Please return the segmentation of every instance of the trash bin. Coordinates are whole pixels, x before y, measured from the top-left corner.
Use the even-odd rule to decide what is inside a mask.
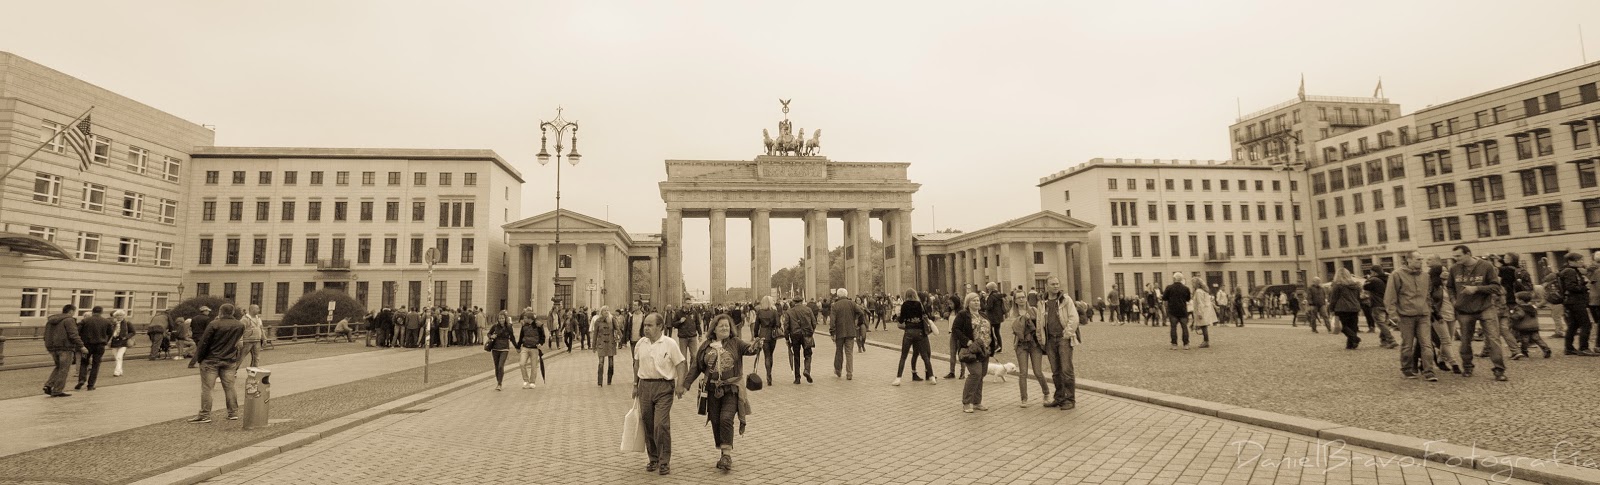
[[[243,429],[248,430],[267,426],[270,412],[270,370],[257,367],[248,367],[246,371],[246,379],[244,391],[245,397],[243,404]]]

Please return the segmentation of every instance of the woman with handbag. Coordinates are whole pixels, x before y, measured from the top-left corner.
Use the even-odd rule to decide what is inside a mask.
[[[1193,308],[1191,312],[1190,324],[1196,332],[1200,333],[1203,339],[1198,348],[1209,348],[1209,326],[1219,321],[1216,301],[1212,294],[1208,291],[1204,282],[1200,277],[1193,277],[1190,286],[1194,288],[1191,301]]]
[[[929,384],[937,384],[937,378],[932,371],[928,333],[928,320],[918,294],[915,289],[907,289],[896,316],[898,328],[904,331],[900,353],[900,359],[896,378],[891,385],[900,386],[909,349],[913,372],[913,381],[922,381],[916,371],[916,363],[918,356],[922,358]]]
[[[957,348],[957,358],[965,368],[967,375],[962,394],[963,412],[970,413],[989,410],[981,404],[983,381],[986,374],[991,346],[991,324],[981,311],[981,297],[976,293],[968,293],[963,300],[962,310],[956,317],[951,329],[951,338]]]
[[[1019,407],[1027,408],[1032,404],[1027,391],[1027,381],[1030,368],[1040,387],[1042,398],[1048,401],[1051,396],[1048,386],[1048,381],[1043,374],[1043,344],[1039,327],[1036,308],[1039,303],[1039,295],[1035,292],[1029,292],[1024,299],[1015,300],[1012,304],[1012,328],[1014,333],[1020,400]]]
[[[505,361],[513,349],[515,336],[510,321],[508,312],[502,310],[498,315],[495,322],[487,331],[487,336],[484,350],[491,352],[497,384],[495,390],[501,391],[503,382]]]
[[[716,464],[717,468],[726,471],[731,469],[735,417],[740,414],[741,389],[746,379],[743,369],[743,356],[756,355],[760,350],[764,339],[758,337],[754,343],[745,343],[734,334],[731,318],[725,314],[719,314],[712,318],[710,331],[704,343],[697,349],[693,367],[682,385],[685,391],[703,374],[706,379],[698,393],[704,404],[701,409],[713,428],[714,442],[722,454]]]

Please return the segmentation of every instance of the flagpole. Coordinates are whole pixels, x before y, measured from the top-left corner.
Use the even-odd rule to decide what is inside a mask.
[[[7,169],[3,175],[0,175],[0,183],[3,183],[10,175],[33,157],[47,145],[64,134],[66,129],[69,129],[77,125],[79,121],[87,117],[94,107],[92,106],[82,114],[67,124],[50,139],[41,143],[21,161]]]

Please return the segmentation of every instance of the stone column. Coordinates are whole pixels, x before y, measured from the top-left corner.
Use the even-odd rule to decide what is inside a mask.
[[[858,224],[855,211],[849,211],[841,218],[844,232],[842,242],[843,287],[847,290],[852,297],[862,293],[859,269],[866,258],[862,253],[865,246],[857,245],[857,237],[861,230]]]
[[[1022,243],[1023,253],[1021,269],[1022,278],[1018,283],[1029,289],[1034,288],[1035,278],[1034,255],[1035,250],[1033,241],[1026,241]]]
[[[816,242],[814,223],[816,219],[810,210],[802,216],[804,230],[804,244],[802,258],[802,271],[804,275],[804,285],[799,296],[806,299],[813,298],[813,290],[817,285],[813,246]]]
[[[597,286],[599,282],[588,260],[589,245],[585,243],[574,243],[573,270],[574,277],[573,282],[574,301],[575,306],[583,307],[596,308],[590,296],[588,288],[592,280]]]
[[[901,259],[900,264],[900,285],[896,292],[902,293],[909,288],[916,288],[917,277],[916,254],[913,237],[912,222],[912,210],[899,210],[894,213],[897,220],[897,234],[898,244],[901,249],[897,250],[897,258]]]
[[[1058,277],[1064,286],[1069,286],[1075,281],[1071,272],[1072,266],[1071,261],[1071,253],[1068,243],[1063,242],[1061,243],[1056,243],[1058,250],[1058,256],[1057,267],[1052,274]]]
[[[847,269],[846,281],[848,289],[854,283],[854,288],[850,290],[852,296],[859,294],[864,294],[872,290],[870,274],[872,266],[872,259],[870,231],[870,211],[865,209],[859,209],[851,213],[848,220],[851,227],[851,236],[854,240],[848,243],[854,247],[855,256],[853,270]]]
[[[1090,286],[1092,273],[1089,263],[1088,253],[1086,244],[1080,243],[1076,243],[1076,265],[1078,268],[1078,284],[1077,293],[1080,299],[1085,299],[1094,294]]]
[[[823,298],[828,294],[829,280],[828,216],[827,212],[823,210],[812,210],[807,213],[812,220],[811,227],[812,240],[811,249],[813,279],[808,297],[817,298]]]
[[[526,260],[524,253],[525,247],[519,244],[514,244],[507,253],[509,258],[508,283],[507,288],[508,294],[507,305],[519,310],[527,304],[523,291],[527,288],[527,283],[531,282],[525,272],[524,264]],[[488,304],[484,308],[491,308]]]
[[[900,224],[896,216],[897,211],[890,211],[881,218],[881,238],[885,246],[885,256],[883,264],[883,287],[886,292],[893,294],[901,291],[900,270],[904,258],[901,254],[902,250],[898,242],[898,235],[901,231]],[[893,257],[888,254],[892,251]]]
[[[662,278],[662,259],[659,253],[654,257],[649,258],[650,264],[650,272],[648,277],[651,282],[650,288],[652,292],[650,298],[652,305],[659,308],[658,302],[660,302],[664,291],[664,286]]]
[[[684,294],[682,260],[682,210],[668,208],[664,234],[665,256],[665,268],[661,276],[663,281],[664,294],[658,297],[654,306],[663,310],[667,305],[678,306],[682,305]]]
[[[941,282],[947,294],[952,293],[957,288],[956,281],[954,257],[954,253],[947,253],[940,256]]]
[[[1000,290],[1008,294],[1016,285],[1021,284],[1017,277],[1017,272],[1019,267],[1014,259],[1017,254],[1012,250],[1010,242],[1003,242],[998,245],[1000,255],[997,261],[1002,264],[997,266],[996,270],[997,278],[995,279],[1000,280]]]
[[[919,292],[931,290],[935,287],[933,283],[933,256],[926,254],[918,254],[918,260],[919,276],[916,280],[916,288]]]
[[[722,209],[712,209],[710,213],[710,222],[709,226],[710,238],[710,286],[708,298],[713,303],[725,303],[725,294],[727,286],[726,259],[726,211]]]
[[[757,209],[752,213],[751,222],[752,259],[751,282],[750,286],[753,300],[759,302],[761,298],[770,295],[772,269],[771,268],[770,219],[770,209]]]
[[[975,286],[980,289],[986,288],[987,283],[994,280],[990,275],[991,249],[991,245],[985,245],[978,248],[977,255],[977,269],[979,273],[974,282]]]
[[[539,314],[548,313],[551,307],[551,299],[554,293],[554,280],[557,257],[552,244],[536,244],[536,254],[534,259],[537,263],[531,270],[532,285],[536,290],[531,301],[523,307],[532,306]]]

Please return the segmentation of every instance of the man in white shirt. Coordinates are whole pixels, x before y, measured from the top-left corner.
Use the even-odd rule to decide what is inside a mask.
[[[658,471],[660,475],[668,475],[671,449],[670,414],[675,397],[681,397],[684,391],[677,384],[687,373],[686,360],[676,341],[670,337],[662,336],[663,316],[658,313],[650,313],[644,317],[641,327],[643,337],[634,346],[634,366],[636,370],[634,397],[638,400],[641,419],[641,428],[644,434],[649,461],[646,471]]]

